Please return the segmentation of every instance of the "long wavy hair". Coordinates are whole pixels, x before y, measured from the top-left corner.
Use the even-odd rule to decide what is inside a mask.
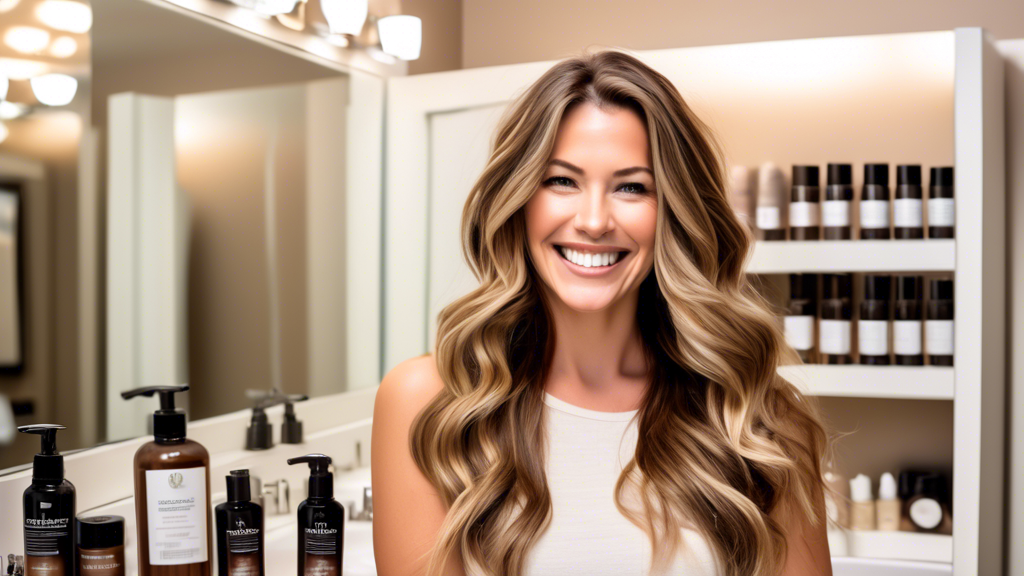
[[[560,61],[517,97],[499,121],[486,167],[473,187],[463,210],[461,231],[464,255],[480,285],[440,311],[435,356],[444,389],[418,414],[409,433],[413,458],[449,509],[429,555],[428,576],[440,574],[449,558],[459,558],[473,574],[521,575],[527,553],[550,523],[551,503],[544,467],[543,384],[553,351],[552,322],[528,248],[523,207],[538,188],[551,155],[561,119],[570,107],[584,102],[632,109],[646,123],[658,202],[654,267],[640,286],[637,320],[651,379],[637,416],[639,433],[634,456],[621,473],[614,492],[619,511],[650,536],[653,573],[668,566],[681,543],[681,528],[690,527],[706,538],[726,575],[776,575],[786,560],[785,528],[770,515],[780,507],[804,516],[813,526],[821,521],[814,504],[824,489],[821,459],[829,443],[816,404],[775,372],[779,365],[800,362],[794,350],[786,344],[776,313],[750,282],[742,269],[753,238],[727,203],[721,151],[709,128],[694,114],[668,79],[626,52],[605,50]],[[637,496],[635,506],[624,505],[626,490]]]

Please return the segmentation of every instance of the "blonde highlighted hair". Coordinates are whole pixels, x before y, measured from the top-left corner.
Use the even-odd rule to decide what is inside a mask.
[[[681,542],[680,528],[691,527],[705,536],[728,576],[777,574],[786,560],[786,535],[772,513],[789,503],[813,525],[821,521],[814,506],[824,488],[820,463],[829,441],[814,402],[776,374],[777,366],[800,361],[786,344],[774,312],[751,285],[742,268],[753,238],[730,209],[725,193],[722,156],[709,128],[697,118],[668,79],[629,54],[609,49],[561,61],[539,78],[507,109],[496,131],[488,164],[470,192],[462,217],[462,249],[480,285],[440,312],[434,357],[445,387],[416,417],[410,435],[414,461],[440,494],[449,511],[430,554],[428,576],[440,574],[451,556],[487,575],[519,575],[527,554],[550,522],[551,504],[544,467],[543,384],[553,349],[550,315],[529,255],[523,207],[541,183],[562,117],[570,107],[585,102],[634,110],[647,127],[658,203],[654,268],[641,284],[637,319],[651,380],[638,414],[639,437],[634,457],[622,472],[615,489],[618,510],[648,534],[652,548],[652,572],[667,567]],[[623,505],[624,491],[636,490],[638,508]]]

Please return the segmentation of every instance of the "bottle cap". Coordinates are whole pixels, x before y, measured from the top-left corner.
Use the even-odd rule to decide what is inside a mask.
[[[850,298],[852,294],[852,276],[849,274],[823,274],[823,289],[822,291],[824,299]]]
[[[251,501],[250,475],[246,468],[241,470],[232,470],[226,478],[227,501],[232,503],[239,502],[247,502]]]
[[[889,181],[888,172],[888,164],[865,164],[864,169],[864,185],[875,185],[888,186]]]
[[[791,300],[806,300],[817,301],[817,274],[790,274]]]
[[[895,300],[922,300],[922,278],[919,276],[897,276]]]
[[[852,185],[852,165],[848,164],[829,163],[827,169],[827,185]]]
[[[863,474],[858,474],[857,476],[850,480],[850,486],[851,500],[855,502],[870,502],[872,499],[871,482],[869,477]]]
[[[930,167],[930,186],[954,186],[954,167]]]
[[[914,185],[919,186],[922,184],[921,175],[921,165],[897,165],[897,185]]]
[[[792,186],[809,186],[816,187],[820,185],[819,166],[801,165],[794,165],[792,168]]]
[[[757,201],[758,206],[778,207],[782,206],[788,202],[788,195],[786,191],[785,181],[785,177],[782,171],[772,162],[766,162],[759,167],[758,176]]]
[[[33,483],[38,482],[49,484],[60,484],[64,479],[64,462],[63,457],[56,449],[56,437],[57,431],[66,429],[64,425],[48,424],[36,424],[17,427],[19,432],[40,435],[41,445],[41,450],[34,458],[32,479]]]
[[[953,300],[954,296],[954,282],[950,279],[944,279],[934,278],[930,280],[929,294],[931,300]]]
[[[886,472],[881,475],[879,486],[879,500],[893,500],[897,498],[897,485],[894,477],[890,472]]]
[[[148,397],[159,395],[160,401],[160,408],[154,412],[153,419],[154,437],[159,440],[184,439],[186,434],[186,416],[184,411],[176,408],[174,394],[187,391],[191,388],[187,385],[180,386],[155,386],[139,388],[123,392],[121,394],[124,399],[129,399],[140,395]]]
[[[944,478],[941,474],[935,473],[926,473],[918,476],[915,480],[914,495],[924,495],[935,499],[940,502],[945,502],[946,483]]]
[[[891,276],[887,275],[865,275],[864,280],[864,300],[880,300],[889,301],[891,298]]]
[[[331,457],[321,454],[316,453],[288,459],[287,463],[291,465],[303,463],[307,463],[310,468],[309,489],[308,498],[333,498],[333,474],[330,473],[328,468],[331,463]]]
[[[909,470],[900,471],[898,482],[898,495],[900,499],[905,501],[910,499],[913,496],[917,477],[921,476],[923,473],[919,471]]]
[[[87,550],[105,549],[124,545],[124,526],[125,522],[123,517],[111,515],[112,516],[96,516],[85,518],[76,518],[75,522],[76,540],[80,548]]]

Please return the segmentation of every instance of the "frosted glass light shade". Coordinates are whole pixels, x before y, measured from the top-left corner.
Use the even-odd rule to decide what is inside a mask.
[[[67,75],[54,73],[35,77],[29,81],[35,97],[42,103],[50,106],[63,106],[71,102],[76,92],[78,83],[76,79]]]
[[[46,48],[50,41],[50,34],[46,31],[42,29],[28,26],[15,26],[8,29],[4,36],[4,43],[12,49],[19,52],[27,54],[37,53]]]
[[[327,20],[332,34],[342,34],[359,35],[362,29],[368,14],[368,0],[321,0],[321,8],[324,15]]]
[[[5,100],[0,102],[0,120],[11,120],[22,116],[27,113],[27,105],[16,103]]]
[[[420,18],[408,15],[397,15],[386,17],[378,20],[377,24],[383,52],[395,56],[403,60],[414,60],[419,58],[422,39],[422,23]]]
[[[51,45],[49,51],[50,55],[60,58],[66,58],[75,54],[77,50],[77,42],[72,38],[68,36],[63,36],[56,39]]]
[[[45,0],[36,7],[35,12],[40,21],[52,28],[63,31],[78,33],[85,33],[90,30],[92,23],[92,12],[90,6],[79,2],[68,0]]]

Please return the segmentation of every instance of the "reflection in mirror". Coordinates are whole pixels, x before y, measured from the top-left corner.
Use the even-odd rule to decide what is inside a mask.
[[[10,102],[24,104],[27,114],[5,122],[11,134],[0,145],[0,181],[20,190],[22,322],[22,363],[18,372],[0,370],[0,414],[12,407],[17,425],[53,421],[68,426],[62,452],[147,434],[155,400],[124,402],[119,393],[139,386],[190,384],[191,391],[179,400],[192,421],[250,407],[247,388],[319,396],[378,384],[380,371],[381,166],[384,71],[361,71],[256,36],[168,4],[131,0],[94,0],[92,30],[78,36],[78,93],[69,105],[47,107],[32,99],[28,80],[11,80]],[[34,445],[18,437],[5,444],[0,433],[0,470],[31,461]],[[69,71],[70,62],[32,54],[31,59]],[[24,0],[10,14],[30,18],[35,0]],[[8,343],[7,315],[0,309],[0,345]],[[0,57],[28,58],[0,46]],[[0,277],[0,306],[5,300],[7,280]],[[7,261],[0,243],[0,272]],[[0,212],[0,242],[6,229]]]

